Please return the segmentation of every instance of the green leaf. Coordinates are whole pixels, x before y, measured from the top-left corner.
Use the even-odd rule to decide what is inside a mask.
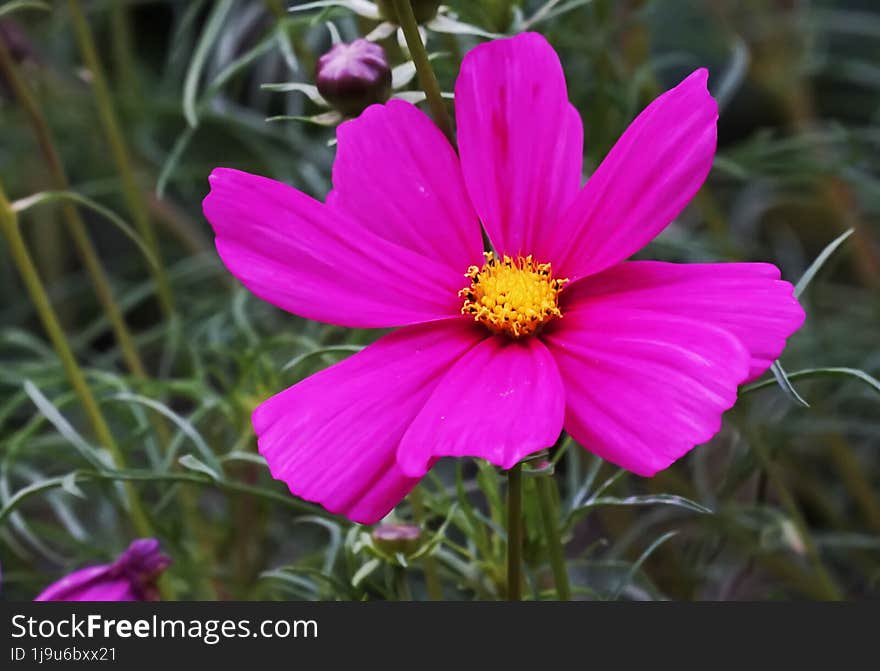
[[[284,33],[282,25],[276,30],[271,32],[245,53],[233,60],[220,71],[211,81],[206,88],[202,98],[202,104],[216,95],[229,80],[270,50],[275,43],[277,33]]]
[[[342,38],[338,30],[335,25],[332,21],[325,21],[325,25],[327,29],[330,34],[331,44],[333,46],[337,45],[343,42]]]
[[[182,156],[195,134],[196,128],[188,126],[177,138],[162,167],[158,177],[155,191],[158,198],[164,198],[166,187],[176,168]]]
[[[592,461],[585,478],[583,482],[576,492],[571,496],[570,510],[577,508],[586,498],[589,493],[601,467],[604,462],[600,457],[593,455],[591,457]]]
[[[76,483],[76,472],[71,472],[62,478],[61,485],[60,485],[63,490],[79,498],[86,499],[86,495],[82,491]]]
[[[216,456],[190,421],[182,417],[163,404],[153,399],[127,392],[123,392],[113,395],[109,400],[137,403],[148,407],[158,412],[176,424],[185,435],[191,439],[205,461],[214,473],[222,472],[222,468]]]
[[[374,571],[380,566],[381,562],[378,558],[373,558],[368,561],[359,568],[353,576],[351,580],[351,584],[356,587]]]
[[[717,154],[713,161],[713,169],[723,172],[737,179],[745,181],[750,177],[749,172],[747,168],[743,166],[735,160],[722,154]]]
[[[265,458],[258,454],[248,452],[233,450],[220,457],[220,461],[224,463],[228,461],[242,461],[254,464],[266,468],[267,464]]]
[[[372,42],[380,42],[394,35],[398,30],[398,25],[388,21],[383,21],[363,38]]]
[[[819,271],[841,244],[847,240],[853,233],[855,229],[849,229],[827,245],[808,268],[795,286],[794,295],[798,298],[811,282]]]
[[[19,505],[29,498],[42,492],[63,487],[70,484],[71,478],[75,482],[78,472],[73,472],[66,475],[52,478],[36,482],[21,489],[4,501],[4,505],[0,509],[0,525],[8,517],[12,514]]]
[[[279,570],[266,571],[260,574],[259,578],[274,580],[283,583],[289,588],[293,588],[293,592],[298,598],[311,600],[317,598],[319,594],[319,589],[317,583],[312,579],[315,575],[309,575],[309,571],[305,570],[301,567],[291,567]],[[306,573],[307,575],[296,575],[299,573]]]
[[[747,43],[742,38],[736,37],[733,42],[732,54],[728,64],[723,72],[719,83],[713,94],[720,109],[724,109],[743,83],[747,75],[751,58]]]
[[[470,35],[483,37],[489,39],[494,39],[504,37],[501,35],[484,30],[476,26],[458,20],[446,15],[439,14],[426,24],[427,28],[435,32],[442,33],[460,35]]]
[[[323,527],[328,531],[329,537],[329,542],[326,549],[324,563],[322,569],[323,573],[328,575],[331,574],[342,543],[342,534],[339,522],[313,515],[307,515],[294,520],[294,524],[301,524],[305,523],[312,524]]]
[[[299,586],[306,586],[314,599],[319,593],[316,582],[324,583],[336,591],[336,595],[349,598],[354,597],[346,585],[332,575],[325,574],[321,570],[305,566],[288,566],[284,568],[262,572],[259,578],[273,579]]]
[[[453,502],[448,511],[445,520],[437,530],[432,534],[430,539],[415,551],[410,558],[414,560],[434,553],[439,546],[446,540],[446,531],[458,511],[458,504]]]
[[[300,69],[299,61],[296,55],[290,35],[288,33],[287,21],[279,21],[275,33],[275,40],[278,45],[279,51],[287,66],[292,71],[296,71]]]
[[[55,353],[44,341],[27,331],[13,327],[10,327],[0,332],[0,344],[18,347],[26,350],[33,354],[37,357],[49,361],[54,360]]]
[[[39,0],[12,0],[0,6],[0,18],[20,10],[31,9],[47,11],[51,11],[51,7],[47,2],[43,2]]]
[[[60,201],[71,201],[87,208],[104,217],[118,228],[135,243],[140,251],[151,267],[156,268],[158,263],[152,253],[134,230],[116,213],[91,199],[72,191],[43,191],[18,200],[12,203],[12,209],[17,213],[22,213],[33,207],[48,203]]]
[[[805,407],[810,407],[808,403],[801,397],[792,384],[788,376],[777,359],[772,365],[770,369],[777,383],[788,396],[796,403]]]
[[[290,92],[294,91],[302,93],[308,97],[314,103],[323,107],[329,107],[329,103],[320,95],[316,86],[310,84],[298,82],[283,82],[281,83],[267,83],[261,85],[261,89],[276,92]]]
[[[398,91],[392,95],[392,99],[399,99],[410,103],[416,105],[422,102],[426,99],[426,94],[422,91]]]
[[[880,382],[875,378],[864,371],[857,369],[845,367],[822,367],[803,369],[785,374],[788,380],[803,378],[823,377],[827,376],[832,377],[852,377],[862,382],[880,394]],[[744,386],[739,393],[744,394],[774,385],[774,380],[767,379]]]
[[[620,583],[614,592],[611,597],[612,601],[618,599],[620,595],[630,583],[643,564],[655,550],[668,540],[679,533],[676,531],[670,531],[663,535],[652,543],[640,556],[632,566],[624,578]]]
[[[323,9],[327,8],[340,7],[348,9],[359,15],[369,19],[376,20],[380,19],[379,10],[375,4],[366,0],[317,0],[299,5],[294,5],[288,9],[292,12],[308,11],[314,9]]]
[[[220,474],[193,455],[191,454],[181,455],[177,462],[189,470],[205,473],[214,480],[217,481],[221,480]]]
[[[220,0],[211,14],[197,44],[184,81],[183,98],[183,113],[189,125],[193,128],[197,127],[199,122],[197,108],[198,86],[204,66],[211,48],[222,33],[226,17],[233,5],[235,0]]]
[[[627,472],[623,469],[618,469],[614,474],[605,480],[597,489],[593,497],[594,498],[598,497],[605,491],[606,491],[620,480]]]
[[[560,4],[562,0],[548,0],[545,4],[540,7],[530,18],[524,21],[520,27],[521,31],[529,30],[539,23],[562,15],[577,8],[590,3],[593,0],[573,0]]]
[[[608,505],[613,506],[634,506],[657,505],[667,505],[681,508],[702,514],[712,514],[712,510],[690,499],[681,496],[669,494],[658,494],[654,495],[636,495],[624,498],[612,497],[604,497],[592,498],[579,508],[572,512],[576,513],[589,508]]]
[[[338,112],[334,110],[310,116],[294,115],[279,115],[266,118],[266,122],[293,121],[297,121],[304,122],[319,126],[330,127],[338,125],[343,120],[343,116]]]
[[[364,349],[364,346],[354,345],[336,345],[321,348],[297,356],[288,361],[280,370],[285,371],[294,368],[310,358],[316,356],[329,353],[344,352],[351,352],[355,353]]]
[[[413,61],[409,60],[396,66],[392,69],[392,89],[397,92],[414,80],[416,73],[416,69]],[[408,100],[411,102],[420,102],[420,100],[413,100],[405,96],[417,93],[422,93],[422,99],[424,99],[424,94],[419,91],[400,91],[399,95],[393,96]],[[442,51],[429,53],[428,57],[429,61],[433,61],[437,59],[448,57],[450,53]],[[448,94],[448,97],[453,98],[452,94]]]
[[[24,390],[40,412],[58,431],[83,457],[86,461],[99,470],[105,469],[112,464],[108,457],[107,453],[89,444],[74,428],[59,411],[29,379],[24,381]]]

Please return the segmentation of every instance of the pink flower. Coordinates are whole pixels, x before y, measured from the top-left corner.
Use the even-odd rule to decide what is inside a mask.
[[[357,328],[400,327],[360,352],[261,403],[252,415],[260,449],[275,477],[286,482],[292,493],[364,524],[378,521],[402,499],[440,456],[479,456],[505,469],[555,442],[563,428],[589,451],[637,474],[650,477],[719,431],[722,413],[734,404],[739,384],[766,371],[805,316],[776,267],[762,263],[696,264],[626,261],[677,216],[701,186],[711,166],[716,144],[717,107],[706,87],[708,72],[701,68],[650,104],[633,122],[583,188],[581,184],[583,131],[579,116],[569,102],[559,58],[541,35],[525,34],[475,47],[464,59],[455,92],[460,158],[425,114],[401,100],[373,106],[339,128],[332,191],[323,204],[290,187],[265,178],[220,167],[213,172],[203,210],[215,229],[217,250],[230,271],[256,295],[287,311],[312,319]],[[482,256],[481,222],[498,255]]]
[[[92,566],[76,571],[48,586],[36,597],[35,601],[154,601],[159,599],[156,580],[171,562],[170,558],[162,553],[159,548],[159,541],[155,539],[139,539],[132,542],[128,548],[111,564]]]

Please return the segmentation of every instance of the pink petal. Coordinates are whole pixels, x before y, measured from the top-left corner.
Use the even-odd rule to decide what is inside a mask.
[[[385,105],[372,105],[357,118],[344,123],[337,129],[338,149],[333,169],[334,190],[328,198],[328,203],[344,211],[375,234],[427,257],[442,260],[461,278],[471,264],[481,265],[483,247],[479,222],[465,190],[458,158],[450,144],[432,121],[411,103],[393,99]]]
[[[412,475],[422,473],[435,458],[446,456],[462,456],[481,457],[507,470],[529,454],[552,445],[560,435],[564,413],[564,392],[559,371],[549,351],[537,337],[516,341],[500,335],[483,341],[459,359],[440,382],[402,439],[397,454],[398,464],[404,473]]]
[[[740,341],[726,330],[703,322],[658,312],[585,304],[564,314],[544,336],[560,368],[566,391],[565,429],[586,449],[621,467],[643,476],[650,476],[663,469],[697,445],[707,441],[721,428],[721,414],[735,403],[738,385],[747,377],[750,356]]]
[[[73,572],[46,587],[34,600],[39,601],[57,601],[68,600],[69,595],[80,591],[87,587],[96,580],[103,578],[110,572],[112,565],[98,565],[84,568]]]
[[[104,602],[127,601],[144,601],[135,592],[130,580],[124,577],[117,577],[110,579],[104,580],[85,586],[81,589],[70,593],[61,598],[42,600],[71,601],[89,601]]]
[[[374,523],[386,515],[412,488],[428,468],[405,475],[396,463],[395,456],[400,439],[443,375],[456,360],[476,343],[482,335],[471,322],[463,318],[401,329],[384,337],[357,354],[306,379],[264,402],[253,413],[253,423],[258,436],[259,451],[266,458],[273,477],[286,482],[292,493],[360,523]]]
[[[230,271],[253,293],[281,308],[307,318],[353,327],[384,327],[417,323],[458,315],[462,303],[457,293],[465,283],[460,270],[379,236],[339,210],[323,204],[289,186],[273,180],[230,169],[218,168],[210,176],[211,191],[203,202],[204,213],[215,229],[217,250]]]
[[[473,203],[497,251],[511,255],[534,254],[542,261],[552,260],[544,255],[546,238],[578,191],[582,174],[583,130],[578,113],[568,102],[565,80],[558,56],[542,36],[535,33],[524,33],[512,38],[495,40],[476,47],[465,56],[455,88],[455,100],[459,148],[464,178]]]
[[[717,105],[706,89],[708,71],[700,68],[676,87],[657,98],[633,121],[588,181],[565,214],[552,239],[547,258],[553,263],[557,275],[574,279],[603,270],[625,259],[648,243],[680,213],[703,184],[712,164],[716,145]]]
[[[691,318],[724,328],[738,338],[750,353],[749,379],[759,376],[777,359],[785,347],[786,339],[803,324],[805,313],[795,297],[791,283],[780,280],[780,272],[774,265],[762,263],[678,264],[648,261],[636,261],[619,264],[599,274],[582,279],[563,295],[567,305],[589,304],[599,309],[635,308]]]
[[[48,586],[36,597],[34,601],[136,601],[140,600],[133,591],[131,581],[126,577],[112,576],[113,565],[99,565],[84,568],[73,572]]]

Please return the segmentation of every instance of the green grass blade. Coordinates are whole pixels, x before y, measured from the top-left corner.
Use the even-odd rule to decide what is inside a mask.
[[[855,229],[849,229],[826,246],[804,273],[795,286],[794,293],[796,297],[800,297],[819,271],[833,254],[853,233]]]

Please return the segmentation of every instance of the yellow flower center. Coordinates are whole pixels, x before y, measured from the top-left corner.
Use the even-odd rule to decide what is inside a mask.
[[[471,266],[465,275],[472,283],[458,293],[465,298],[461,313],[467,315],[473,315],[475,321],[481,323],[494,333],[503,333],[516,338],[533,334],[546,323],[562,314],[558,306],[558,296],[568,279],[553,279],[550,263],[537,264],[531,255],[514,259],[506,255],[499,261],[492,252],[484,253],[486,261],[482,267]]]

